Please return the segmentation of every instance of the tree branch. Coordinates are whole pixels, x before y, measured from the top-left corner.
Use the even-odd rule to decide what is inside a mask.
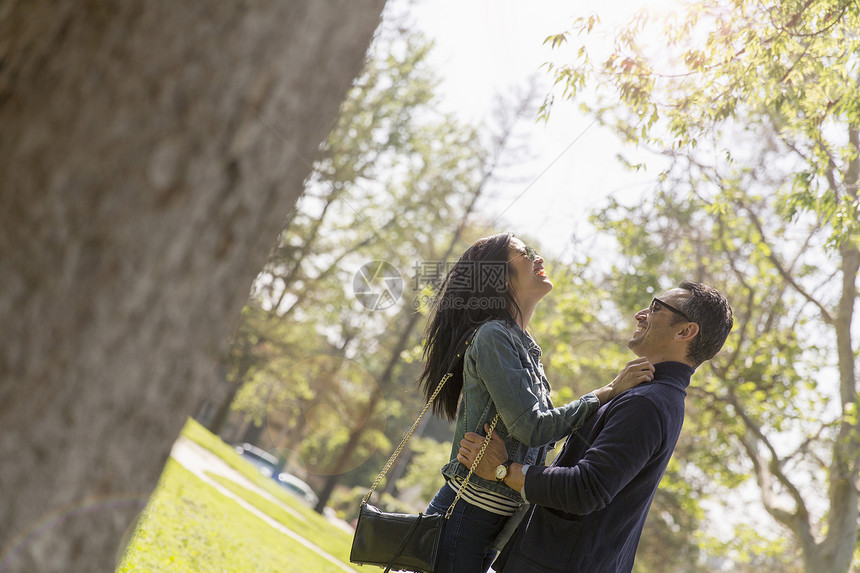
[[[774,253],[770,248],[767,257],[780,275],[791,287],[803,297],[819,309],[825,322],[830,325],[834,325],[834,318],[828,309],[810,294],[800,285],[794,279]],[[763,226],[756,213],[743,201],[738,201],[739,205],[749,214],[750,219],[760,236],[763,242],[769,245],[773,243],[768,241],[764,231]]]
[[[792,530],[807,550],[814,546],[815,542],[809,519],[809,513],[801,493],[783,472],[783,462],[779,457],[775,449],[761,430],[760,426],[747,415],[731,392],[725,397],[733,407],[747,430],[740,440],[753,464],[763,503],[769,514]],[[795,503],[795,511],[791,512],[778,507],[774,487],[774,479],[783,486]],[[759,443],[763,444],[768,453],[768,457],[763,456],[755,445]]]

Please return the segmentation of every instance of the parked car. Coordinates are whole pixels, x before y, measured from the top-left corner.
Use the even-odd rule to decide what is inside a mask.
[[[234,447],[237,453],[255,466],[264,475],[271,478],[289,492],[311,507],[317,504],[318,498],[311,487],[298,477],[283,471],[277,458],[264,450],[251,444],[245,443]]]
[[[234,448],[237,453],[255,466],[264,476],[275,478],[280,471],[280,465],[276,457],[262,449],[247,443],[236,445]]]
[[[286,472],[282,472],[277,476],[276,481],[288,491],[313,508],[319,502],[318,497],[307,483],[295,476]]]

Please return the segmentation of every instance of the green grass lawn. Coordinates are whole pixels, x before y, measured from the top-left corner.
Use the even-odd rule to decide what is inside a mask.
[[[270,525],[212,487],[171,459],[167,463],[158,486],[141,517],[117,570],[122,573],[167,571],[180,573],[221,572],[341,572],[333,564]],[[347,564],[351,537],[302,504],[241,459],[232,449],[193,421],[189,421],[182,434],[208,448],[303,517],[298,518],[276,503],[220,476],[210,476],[227,489],[269,516]]]
[[[304,519],[299,519],[279,506],[264,498],[221,476],[213,476],[213,478],[232,492],[238,495],[268,515],[315,544],[323,550],[348,564],[352,539],[350,535],[341,529],[335,528],[319,514],[305,507],[301,508]]]

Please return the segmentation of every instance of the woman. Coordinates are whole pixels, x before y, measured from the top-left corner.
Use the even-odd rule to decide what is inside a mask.
[[[526,331],[537,303],[554,288],[543,267],[544,260],[532,249],[508,232],[479,240],[465,251],[442,283],[426,333],[425,362],[420,382],[428,400],[439,382],[455,362],[454,374],[433,403],[434,412],[456,421],[450,462],[441,469],[446,481],[429,505],[427,514],[445,514],[469,475],[469,469],[456,460],[461,438],[470,430],[484,434],[484,426],[500,413],[496,429],[511,454],[510,462],[544,464],[548,445],[574,432],[605,401],[653,376],[653,367],[642,358],[631,362],[613,382],[572,402],[554,409],[550,400],[550,389],[540,361],[541,349]],[[505,465],[499,466],[495,483],[472,474],[445,527],[436,573],[476,573],[486,571],[491,562],[490,544],[522,501],[521,494],[504,484]],[[455,361],[459,341],[475,333],[462,360]]]

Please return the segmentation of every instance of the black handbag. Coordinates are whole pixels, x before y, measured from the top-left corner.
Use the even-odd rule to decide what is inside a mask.
[[[444,515],[407,514],[384,512],[369,503],[371,496],[409,440],[426,412],[453,373],[449,372],[442,379],[420,414],[378,476],[360,504],[359,513],[350,554],[350,561],[355,564],[385,567],[385,573],[393,569],[423,573],[434,573],[439,545],[444,527],[469,480],[484,454],[499,418],[497,413],[480,450],[455,498]],[[461,344],[462,351],[457,353],[455,361],[461,358],[470,338]]]
[[[383,512],[369,503],[361,503],[350,558],[350,562],[386,567],[385,572],[390,571],[392,566],[410,571],[429,573],[433,573],[445,519],[443,515],[403,514]]]

